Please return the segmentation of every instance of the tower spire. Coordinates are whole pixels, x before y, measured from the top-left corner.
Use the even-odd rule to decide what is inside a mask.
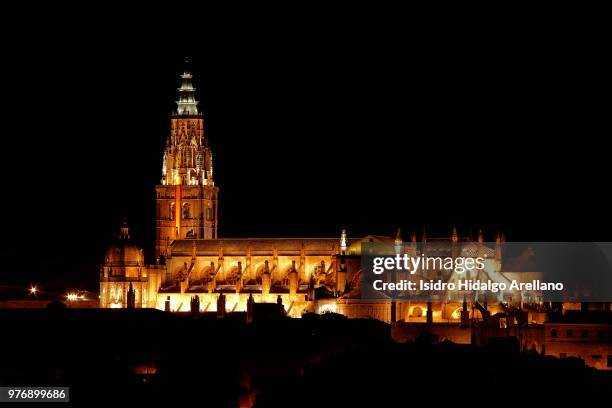
[[[347,248],[347,236],[346,229],[342,229],[341,231],[340,246],[340,251],[343,256],[346,252]]]
[[[400,255],[403,251],[403,242],[400,228],[398,228],[395,237],[394,241],[394,245],[395,253]]]
[[[394,242],[396,245],[400,245],[403,244],[403,241],[401,232],[401,228],[398,228],[396,232],[396,233],[395,237]]]
[[[198,103],[195,99],[195,89],[192,82],[193,77],[189,69],[190,59],[186,57],[185,62],[185,68],[181,77],[181,85],[178,89],[179,93],[179,97],[177,102],[177,114],[183,116],[198,115],[198,111],[197,107]]]

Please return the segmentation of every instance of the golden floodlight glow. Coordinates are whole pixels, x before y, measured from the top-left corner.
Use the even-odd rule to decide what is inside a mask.
[[[337,311],[337,307],[336,303],[327,303],[329,304],[324,304],[319,307],[319,314],[330,313],[336,313]]]
[[[78,299],[78,298],[77,294],[73,293],[68,293],[66,296],[67,300],[72,301],[74,301]]]
[[[181,211],[181,199],[182,191],[181,184],[177,183],[175,187],[175,218],[176,238],[180,240],[181,216],[182,216]]]
[[[38,290],[36,286],[34,285],[32,285],[29,289],[30,294],[34,295],[36,294]]]

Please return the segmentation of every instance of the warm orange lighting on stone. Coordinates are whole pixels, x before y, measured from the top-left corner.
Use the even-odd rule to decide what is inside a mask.
[[[181,215],[182,217],[181,210],[181,197],[182,191],[180,182],[175,185],[175,213],[174,218],[175,216],[176,239],[180,239]]]

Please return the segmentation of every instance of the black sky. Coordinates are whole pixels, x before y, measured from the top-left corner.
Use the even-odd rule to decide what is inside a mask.
[[[151,254],[154,223],[154,185],[159,181],[162,151],[185,54],[190,54],[201,110],[205,112],[207,133],[215,155],[215,177],[220,190],[220,236],[337,236],[343,226],[353,235],[392,234],[398,226],[407,231],[427,227],[432,235],[446,235],[455,224],[463,234],[483,228],[491,239],[496,231],[504,231],[510,240],[610,240],[609,198],[609,66],[599,38],[591,32],[563,32],[521,26],[447,31],[435,29],[389,33],[365,28],[361,32],[301,26],[293,30],[285,23],[281,28],[228,26],[213,32],[202,32],[197,45],[133,47],[113,37],[75,43],[42,36],[25,44],[14,43],[5,50],[3,85],[4,101],[2,147],[4,233],[0,238],[2,283],[40,281],[96,288],[97,268],[122,216],[128,216],[135,239]]]

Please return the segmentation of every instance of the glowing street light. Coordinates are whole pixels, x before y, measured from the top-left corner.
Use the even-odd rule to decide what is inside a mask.
[[[38,291],[37,287],[34,285],[32,285],[29,289],[30,294],[35,295]]]

